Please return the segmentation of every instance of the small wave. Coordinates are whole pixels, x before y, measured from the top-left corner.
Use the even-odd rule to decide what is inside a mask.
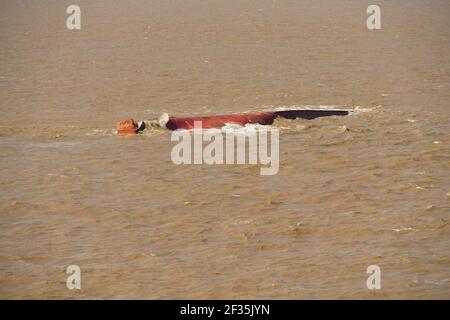
[[[101,132],[107,132],[107,130],[102,130],[91,128],[72,126],[56,127],[43,126],[45,127],[31,126],[26,127],[0,127],[0,136],[4,137],[15,136],[35,138],[40,138],[38,137],[54,139],[63,138],[71,136],[97,134]]]
[[[283,105],[279,106],[269,105],[265,105],[264,108],[267,111],[285,111],[302,109],[303,110],[326,110],[345,111],[349,111],[351,114],[367,112],[373,111],[373,108],[362,107],[360,106],[355,106],[351,108],[335,105]]]
[[[30,145],[35,146],[36,146],[40,148],[63,148],[67,147],[68,148],[76,146],[82,144],[82,142],[72,141],[55,141],[51,142],[45,142],[33,143]]]
[[[111,130],[99,129],[95,129],[93,130],[84,134],[87,136],[94,136],[98,135],[103,136],[109,136],[117,134],[117,131],[115,130],[109,129]]]
[[[416,229],[409,227],[405,227],[403,228],[397,228],[391,229],[392,231],[401,233],[411,231],[416,231]]]
[[[359,106],[357,106],[353,109],[348,109],[352,111],[352,114],[364,113],[373,111],[375,109],[371,108],[363,108]]]

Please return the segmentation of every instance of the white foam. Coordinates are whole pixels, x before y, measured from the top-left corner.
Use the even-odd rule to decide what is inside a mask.
[[[195,128],[189,129],[180,129],[176,131],[180,131],[183,130],[195,133],[216,132],[224,133],[231,132],[239,134],[246,134],[250,132],[254,132],[260,130],[264,130],[269,131],[274,129],[277,130],[281,129],[282,127],[273,126],[269,125],[255,124],[245,124],[245,126],[235,123],[227,123],[220,128],[213,128],[199,129]]]
[[[409,227],[405,227],[407,228],[397,228],[391,229],[392,231],[399,232],[413,231],[417,230],[416,229]]]
[[[280,106],[266,105],[264,107],[266,111],[279,111],[302,110],[324,110],[343,111],[347,111],[351,114],[356,113],[369,112],[373,110],[373,108],[369,108],[358,106],[351,108],[343,108],[342,106],[334,105],[292,105],[284,106],[286,105]]]
[[[228,132],[232,131],[233,133],[242,134],[246,134],[252,132],[263,130],[267,131],[274,130],[278,130],[282,128],[280,127],[268,125],[256,124],[245,124],[245,126],[242,126],[238,124],[230,123],[221,128],[221,131],[225,133]]]

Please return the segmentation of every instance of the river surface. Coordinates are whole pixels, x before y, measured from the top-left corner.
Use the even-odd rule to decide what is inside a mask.
[[[373,1],[202,0],[174,1],[74,1],[81,7],[81,30],[66,29],[66,9],[73,1],[0,1],[0,299],[98,299],[121,298],[161,299],[172,298],[365,299],[450,298],[450,18],[450,1],[375,1],[381,8],[382,30],[367,30],[367,8]],[[174,165],[170,156],[174,145],[167,130],[155,130],[139,136],[116,136],[115,121],[122,119],[150,119],[164,112],[174,115],[207,115],[297,107],[354,109],[352,116],[275,122],[280,131],[280,166],[277,175],[260,176],[261,165]],[[381,270],[381,291],[366,288],[368,265],[378,265]],[[67,290],[68,265],[81,267],[81,290]]]

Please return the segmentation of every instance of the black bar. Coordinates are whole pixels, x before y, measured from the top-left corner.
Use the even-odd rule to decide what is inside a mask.
[[[352,301],[318,300],[307,301],[303,300],[184,300],[153,300],[149,301],[143,300],[134,301],[130,300],[123,301],[109,300],[95,301],[65,300],[38,301],[2,301],[0,305],[3,312],[8,315],[8,311],[16,317],[31,311],[34,317],[41,315],[46,317],[50,315],[59,315],[59,319],[65,319],[67,316],[80,319],[104,316],[106,311],[112,313],[116,316],[130,318],[134,314],[140,314],[145,319],[279,319],[291,319],[314,318],[332,313],[333,318],[341,316],[347,318],[352,315],[357,316],[359,320],[369,317],[390,317],[398,315],[402,319],[408,319],[408,317],[418,316],[422,313],[429,317],[434,313],[444,315],[449,306],[449,301],[427,301],[363,300]],[[212,313],[206,312],[206,308],[214,308]],[[251,306],[265,306],[265,308],[259,307],[256,313],[256,308]],[[252,315],[247,310],[253,310]]]

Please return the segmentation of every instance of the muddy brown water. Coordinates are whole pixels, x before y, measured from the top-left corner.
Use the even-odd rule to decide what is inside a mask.
[[[0,298],[140,298],[149,299],[172,298],[450,298],[450,256],[449,57],[449,1],[381,1],[382,30],[368,31],[366,25],[368,1],[135,1],[76,1],[82,12],[82,30],[70,31],[65,27],[67,1],[1,1],[0,5],[0,171]],[[125,118],[148,119],[165,112],[178,115],[204,115],[296,106],[361,109],[352,116],[275,122],[280,129],[280,170],[275,176],[260,176],[258,165],[174,165],[170,158],[170,132],[161,130],[134,137],[119,137],[114,134],[114,121]],[[382,273],[382,290],[372,292],[366,288],[366,267],[378,264]],[[66,289],[66,268],[74,263],[82,269],[82,291]]]

